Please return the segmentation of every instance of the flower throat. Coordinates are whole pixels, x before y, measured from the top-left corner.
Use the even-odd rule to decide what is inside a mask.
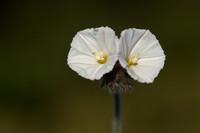
[[[107,60],[107,55],[102,52],[103,51],[98,52],[96,51],[92,51],[92,53],[95,57],[96,58],[98,63],[101,64],[105,64]]]

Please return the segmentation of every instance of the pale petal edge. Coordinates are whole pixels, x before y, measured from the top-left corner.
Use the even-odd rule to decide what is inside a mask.
[[[71,62],[68,58],[67,63],[71,69],[77,73],[78,73],[78,75],[84,78],[92,80],[100,80],[98,79],[102,78],[103,75],[111,71],[113,68],[115,64],[118,59],[117,56],[110,56],[112,57],[108,57],[108,61],[104,64],[100,65],[96,64],[97,65],[93,64],[85,64],[84,65],[95,67],[93,68],[95,69],[91,68],[93,69],[93,73],[89,74],[82,73],[80,72],[81,68],[76,64],[84,64],[81,62],[80,63],[78,62]]]
[[[127,69],[128,74],[133,78],[136,80],[137,80],[142,83],[153,83],[155,79],[163,68],[165,63],[166,56],[164,55],[162,56],[159,57],[161,58],[155,57],[156,58],[151,58],[149,61],[160,60],[159,63],[160,64],[156,66],[152,66],[148,69],[152,69],[153,74],[148,74],[147,70],[145,73],[145,69],[141,68],[144,66],[145,66],[145,64],[141,64],[143,65],[137,67],[137,66],[133,69]],[[147,62],[145,60],[147,59],[142,60],[146,62],[143,62],[143,63]],[[140,78],[143,77],[145,78]],[[134,72],[134,76],[133,74]],[[139,75],[140,74],[142,75]]]

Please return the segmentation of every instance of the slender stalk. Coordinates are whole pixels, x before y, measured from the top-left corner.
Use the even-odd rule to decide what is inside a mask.
[[[121,122],[122,124],[121,119],[121,94],[117,92],[113,94],[114,109],[114,115],[113,122],[112,133],[121,133]]]

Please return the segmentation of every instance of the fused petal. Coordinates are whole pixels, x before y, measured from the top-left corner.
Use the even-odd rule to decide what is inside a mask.
[[[68,65],[81,76],[92,80],[96,79],[100,79],[105,73],[107,73],[112,70],[116,61],[117,61],[117,55],[118,51],[117,50],[116,39],[114,31],[108,27],[101,27],[99,28],[92,29],[88,29],[78,32],[77,34],[74,38],[71,44],[71,48],[68,55]]]
[[[134,29],[127,29],[129,30],[124,30],[121,35],[120,42],[121,47],[120,50],[121,50],[119,60],[122,66],[122,67],[126,68],[129,75],[136,80],[140,82],[152,83],[157,76],[160,70],[163,68],[164,64],[165,57],[164,52],[155,36],[148,30]]]
[[[164,64],[165,56],[158,56],[160,57],[146,58],[141,58],[138,62],[138,63],[135,67],[131,68],[126,68],[129,70],[127,71],[132,77],[134,76],[135,78],[133,79],[136,79],[141,82],[151,83],[155,80],[153,79],[158,76],[160,70],[163,68]]]
[[[120,50],[120,54],[125,58],[127,58],[130,54],[131,51],[135,45],[141,38],[144,34],[146,30],[141,29],[137,29],[133,28],[134,29],[129,29],[122,31],[120,39],[120,46],[119,44]]]
[[[97,43],[102,45],[99,45],[102,51],[109,55],[114,55],[118,54],[117,47],[116,42],[117,44],[118,39],[115,34],[115,33],[111,28],[107,27],[100,27],[98,30],[97,34],[96,35]]]

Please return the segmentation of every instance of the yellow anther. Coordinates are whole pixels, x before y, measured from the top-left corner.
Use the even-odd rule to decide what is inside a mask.
[[[126,62],[127,62],[129,67],[133,67],[133,66],[137,65],[138,57],[139,53],[138,52],[135,56],[129,57],[126,58]]]
[[[101,64],[105,64],[107,60],[107,55],[102,52],[103,51],[97,52],[98,51],[93,51],[92,50],[93,54],[97,60],[98,63]]]

